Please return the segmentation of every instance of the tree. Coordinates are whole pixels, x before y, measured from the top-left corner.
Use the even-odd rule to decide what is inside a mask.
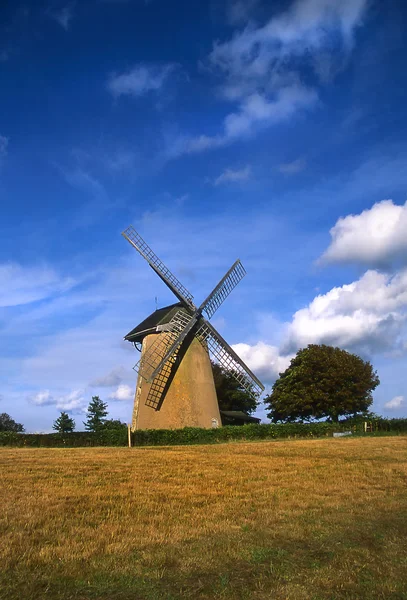
[[[66,433],[70,433],[74,431],[75,427],[75,422],[66,412],[62,411],[59,417],[55,421],[53,425],[53,429],[62,434]]]
[[[257,407],[257,402],[235,378],[232,373],[217,363],[212,363],[213,376],[220,410],[237,411],[242,411],[247,413],[251,413],[255,411]]]
[[[115,430],[125,428],[127,429],[127,424],[122,422],[120,419],[107,419],[109,420],[105,420],[103,427],[104,430]]]
[[[265,399],[265,404],[271,409],[267,416],[274,422],[318,419],[326,418],[336,423],[340,416],[355,415],[368,409],[372,402],[372,392],[380,383],[379,378],[369,362],[365,362],[358,356],[336,347],[324,345],[310,345],[306,348],[299,350],[296,356],[292,359],[289,367],[280,376],[273,386],[271,394]]]
[[[103,402],[98,396],[93,396],[91,401],[88,406],[87,411],[87,419],[84,423],[85,427],[88,431],[96,432],[100,432],[102,430],[106,420],[105,418],[108,414],[107,407],[107,403]]]
[[[16,422],[6,413],[2,413],[0,416],[0,432],[24,432],[24,428],[22,424]]]

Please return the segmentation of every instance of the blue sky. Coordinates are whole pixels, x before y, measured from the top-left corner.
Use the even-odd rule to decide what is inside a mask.
[[[372,410],[387,416],[407,415],[407,202],[406,83],[407,51],[405,37],[407,10],[402,0],[386,3],[373,0],[307,0],[266,2],[261,0],[216,0],[183,2],[152,0],[85,0],[74,2],[2,2],[0,12],[0,412],[7,412],[31,431],[49,431],[60,410],[69,410],[80,424],[91,395],[99,394],[109,404],[110,416],[130,420],[138,354],[122,337],[150,312],[173,301],[172,295],[119,233],[131,223],[200,302],[238,256],[248,273],[212,321],[269,388],[298,348],[310,343],[330,343],[354,351],[371,360],[381,379]]]

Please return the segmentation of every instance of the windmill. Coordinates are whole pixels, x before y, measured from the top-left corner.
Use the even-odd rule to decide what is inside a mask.
[[[147,262],[178,299],[177,303],[158,309],[126,335],[124,339],[130,341],[141,353],[141,358],[134,368],[138,373],[132,423],[132,429],[179,428],[187,426],[216,427],[221,423],[210,358],[229,370],[247,392],[257,398],[264,389],[263,385],[217,331],[209,321],[219,307],[246,273],[240,261],[236,261],[204,301],[196,308],[191,294],[159,259],[131,225],[122,234]]]

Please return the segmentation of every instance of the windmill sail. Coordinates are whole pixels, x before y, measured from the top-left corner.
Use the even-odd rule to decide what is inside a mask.
[[[132,226],[129,226],[122,234],[129,242],[147,261],[151,267],[167,285],[180,301],[194,311],[195,307],[193,303],[193,296],[179,281],[162,262],[148,245]]]
[[[241,280],[245,276],[246,272],[239,259],[237,260],[218,284],[211,293],[200,306],[199,311],[205,311],[209,319],[210,319],[219,307],[235,287]]]
[[[178,339],[188,325],[191,319],[190,315],[184,310],[180,309],[166,326],[164,331],[157,335],[154,342],[142,355],[139,362],[135,365],[134,370],[138,371],[141,377],[148,382],[151,382],[167,361],[175,362],[176,356],[175,350],[179,349],[179,345],[169,353],[168,350],[174,346],[174,342]]]
[[[206,345],[211,355],[219,364],[230,372],[245,390],[257,400],[260,395],[264,390],[264,386],[216,330],[209,322],[204,321],[197,333],[197,337],[202,343]]]

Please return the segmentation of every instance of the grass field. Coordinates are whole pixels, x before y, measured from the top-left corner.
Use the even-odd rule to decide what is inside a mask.
[[[259,599],[407,599],[407,436],[379,438],[239,443],[210,446],[156,448],[0,449],[2,500],[0,518],[0,596],[2,600],[41,598],[82,599],[176,599],[180,598]]]

